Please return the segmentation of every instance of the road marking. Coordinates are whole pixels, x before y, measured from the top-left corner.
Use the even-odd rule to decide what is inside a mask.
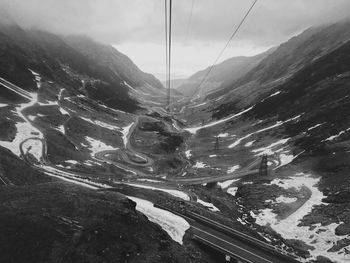
[[[206,221],[210,223],[221,227],[227,229],[227,231],[231,231],[237,233],[235,234],[241,235],[247,238],[248,239],[254,240],[256,242],[275,251],[278,251],[278,249],[272,246],[271,245],[257,239],[239,231],[230,228],[225,225],[222,224],[214,221],[210,219],[192,212],[188,212],[188,213],[193,214],[198,217],[201,218]]]
[[[212,234],[208,232],[198,228],[194,226],[191,226],[195,229],[202,232],[214,237],[215,238],[220,240],[230,245],[238,248],[242,250],[263,260],[263,261],[273,263],[273,262],[262,257],[250,251],[238,246],[223,239]]]

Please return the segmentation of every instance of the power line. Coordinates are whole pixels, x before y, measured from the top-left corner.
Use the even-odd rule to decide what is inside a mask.
[[[170,0],[169,5],[169,46],[168,50],[169,54],[168,63],[169,63],[168,68],[168,83],[169,81],[168,88],[168,105],[166,106],[169,106],[170,102],[171,83],[171,78],[170,80],[171,74],[171,54],[172,30],[172,0]]]
[[[165,2],[165,35],[166,54],[166,74],[165,79],[166,77],[165,83],[167,95],[167,100],[169,100],[168,97],[169,97],[168,80],[168,8],[167,6],[168,0],[163,1]]]
[[[192,18],[193,13],[194,5],[195,0],[192,0],[191,8],[190,13],[190,14],[187,25],[186,34],[185,43],[186,43],[188,38],[189,30],[191,24]]]
[[[171,84],[170,77],[171,69],[170,71],[171,65],[171,51],[172,27],[172,0],[165,0],[165,23],[166,53],[166,79],[167,99],[167,106],[169,106],[170,102],[170,96]]]
[[[209,69],[198,86],[197,89],[198,92],[199,90],[199,89],[204,82],[222,55],[226,49],[233,38],[239,30],[242,25],[249,14],[258,0],[254,0],[253,4],[250,7],[234,31],[231,35],[229,39],[226,44],[217,57],[214,62],[210,67]]]

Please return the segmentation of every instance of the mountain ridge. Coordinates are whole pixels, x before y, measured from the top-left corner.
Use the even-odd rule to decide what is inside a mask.
[[[146,90],[152,96],[157,95],[161,99],[165,95],[165,90],[160,82],[153,75],[143,72],[125,55],[116,50],[114,47],[96,42],[86,37],[64,37],[40,30],[34,29],[25,30],[14,24],[0,24],[0,56],[4,63],[0,64],[0,75],[11,82],[20,86],[30,91],[36,91],[36,85],[32,78],[32,74],[28,68],[40,73],[46,79],[66,85],[70,86],[76,92],[80,92],[84,90],[82,82],[90,83],[90,87],[96,85],[97,89],[101,89],[102,93],[96,93],[93,89],[85,90],[86,94],[92,98],[107,104],[112,107],[128,111],[134,111],[141,108],[138,99],[133,93],[139,90],[143,91]],[[6,62],[11,66],[6,68]]]

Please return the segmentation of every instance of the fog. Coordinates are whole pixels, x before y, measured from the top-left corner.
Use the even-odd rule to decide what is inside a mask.
[[[138,49],[144,44],[154,49],[164,44],[164,0],[24,0],[0,0],[0,10],[5,10],[14,21],[23,27],[28,28],[34,27],[60,34],[82,34],[87,35],[99,41],[112,44],[123,49],[145,70],[152,67],[152,71],[156,71],[163,54],[152,54],[139,54]],[[350,0],[259,0],[226,53],[222,59],[235,55],[251,55],[278,44],[292,36],[311,26],[329,22],[349,16],[350,10]],[[173,0],[173,41],[175,48],[178,47],[178,53],[183,53],[185,57],[197,50],[199,54],[193,54],[192,65],[187,62],[182,65],[173,64],[186,73],[208,66],[219,51],[218,49],[225,44],[232,31],[252,2],[239,0],[194,0],[193,16],[189,25],[189,20],[192,0]],[[160,56],[154,61],[153,56]],[[187,68],[183,68],[184,64]]]

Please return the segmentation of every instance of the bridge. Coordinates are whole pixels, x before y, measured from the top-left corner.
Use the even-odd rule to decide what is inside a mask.
[[[158,204],[153,206],[169,211],[186,219],[191,226],[190,230],[192,234],[192,239],[200,243],[210,247],[241,262],[250,263],[295,263],[299,262],[294,256],[269,244],[229,227],[206,217],[190,211],[184,210],[182,212],[178,212]]]

